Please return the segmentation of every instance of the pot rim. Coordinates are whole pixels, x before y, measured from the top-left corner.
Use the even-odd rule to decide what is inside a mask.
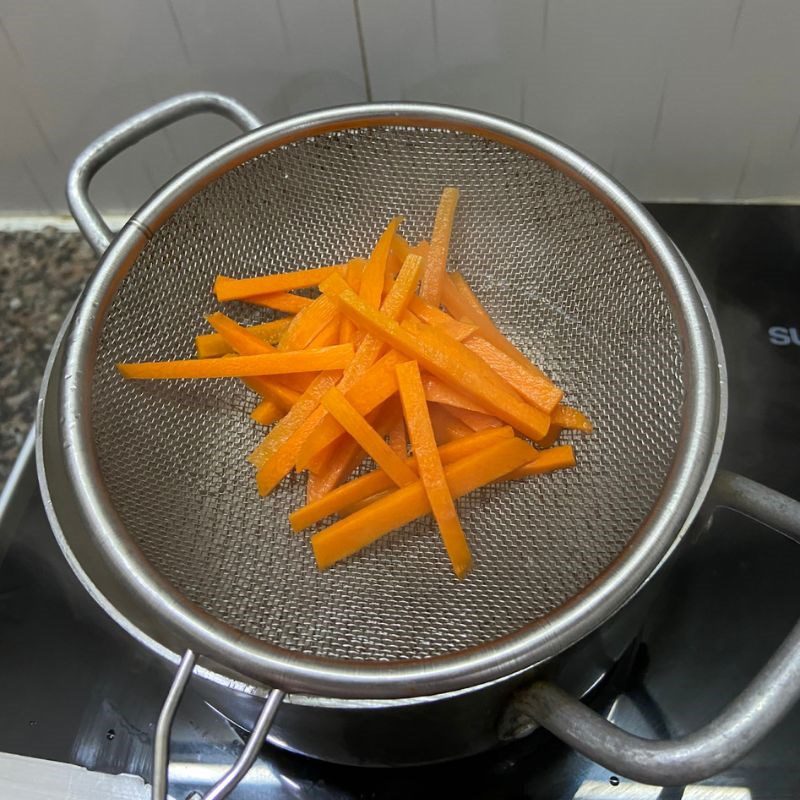
[[[249,678],[285,690],[332,697],[387,699],[439,694],[494,681],[551,658],[591,632],[628,601],[677,543],[702,502],[715,468],[724,424],[726,398],[720,389],[723,355],[694,277],[677,250],[643,206],[606,173],[577,152],[530,128],[483,113],[433,105],[389,103],[346,106],[297,116],[253,131],[215,150],[173,178],[134,215],[102,257],[77,306],[65,344],[65,362],[59,406],[67,476],[93,540],[113,574],[150,613],[157,614],[186,646]],[[669,297],[684,345],[684,380],[686,392],[681,430],[675,458],[653,509],[619,556],[591,583],[556,610],[512,634],[471,649],[420,661],[368,662],[326,659],[289,651],[248,636],[191,603],[154,569],[125,529],[106,492],[93,447],[90,422],[93,366],[104,315],[116,288],[150,238],[177,209],[215,178],[264,151],[304,138],[340,129],[383,126],[427,125],[480,134],[538,157],[581,184],[608,208],[643,243]]]

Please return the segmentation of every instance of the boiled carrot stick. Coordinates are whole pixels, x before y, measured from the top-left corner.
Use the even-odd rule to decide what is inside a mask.
[[[284,414],[285,410],[273,400],[266,398],[261,401],[253,410],[250,415],[251,419],[260,424],[266,426],[271,424],[281,418]]]
[[[420,293],[421,298],[434,306],[438,306],[441,296],[443,283],[446,271],[448,254],[455,213],[459,197],[459,190],[454,187],[446,187],[442,192],[435,219],[429,247],[425,261],[425,266]]]
[[[283,351],[292,350],[298,350],[308,347],[311,341],[337,316],[338,310],[334,301],[322,295],[296,315],[278,344],[278,349]]]
[[[336,298],[343,313],[349,316],[356,324],[396,349],[417,360],[425,369],[476,398],[491,412],[535,441],[545,435],[550,425],[550,416],[525,402],[506,385],[487,364],[462,344],[434,328],[407,321],[401,325],[380,312],[371,308],[349,288],[341,276],[334,275],[321,284],[320,288],[323,293]]]
[[[559,403],[553,412],[552,417],[553,424],[564,428],[578,430],[588,433],[592,432],[593,426],[590,420],[581,412],[577,409]]]
[[[447,409],[450,414],[458,419],[466,425],[471,431],[482,431],[488,429],[500,427],[504,424],[503,421],[493,415],[466,409],[456,406],[452,406]]]
[[[402,217],[394,217],[389,223],[377,242],[363,271],[359,295],[368,305],[377,309],[380,305],[383,289],[387,263],[396,229],[402,221]]]
[[[379,468],[333,489],[323,497],[296,510],[288,516],[293,530],[299,531],[333,514],[342,512],[346,509],[377,494],[395,486],[394,482]],[[462,438],[439,446],[439,455],[443,464],[450,464],[472,453],[481,452],[489,446],[501,440],[513,438],[514,433],[510,425],[500,428],[478,433],[470,433]],[[412,455],[405,459],[406,464],[416,471],[416,457]]]
[[[260,375],[273,375],[322,370],[343,369],[353,359],[352,345],[336,345],[330,347],[286,353],[272,353],[248,356],[230,356],[218,359],[197,359],[157,362],[125,363],[116,365],[121,374],[127,379],[190,379],[236,377]]]
[[[542,371],[532,363],[515,345],[511,343],[499,329],[460,273],[448,273],[443,284],[442,301],[452,315],[458,319],[470,321],[478,326],[482,336],[508,355],[530,370],[535,376],[546,377]]]
[[[562,445],[539,452],[535,459],[528,463],[517,468],[508,474],[507,479],[514,479],[534,475],[542,474],[576,466],[574,450],[571,445]]]
[[[430,242],[423,240],[418,243],[417,245],[411,246],[410,251],[413,254],[419,255],[424,261],[429,251]]]
[[[294,465],[299,448],[307,435],[310,428],[311,420],[308,416],[299,426],[275,451],[268,459],[261,464],[256,474],[256,481],[259,493],[263,496],[270,493],[291,471]]]
[[[395,232],[392,238],[391,247],[391,252],[399,261],[401,266],[407,256],[412,252],[412,248],[406,239],[400,234]]]
[[[459,579],[463,579],[471,568],[472,556],[449,489],[434,435],[418,365],[414,360],[396,366],[399,393],[419,475],[454,572]]]
[[[252,452],[247,460],[259,469],[275,453],[303,423],[319,404],[322,397],[335,383],[339,377],[339,372],[330,371],[322,373],[314,379],[309,387],[301,396],[286,415]]]
[[[265,399],[270,399],[285,410],[290,409],[300,397],[301,393],[279,382],[277,379],[257,376],[241,378],[242,382],[252,390]]]
[[[397,392],[397,385],[394,367],[407,359],[395,351],[390,351],[353,383],[344,395],[360,414],[365,416]],[[334,442],[344,433],[344,429],[334,418],[326,414],[316,420],[316,426],[299,452],[296,469],[300,471],[307,468],[318,454]],[[337,388],[341,391],[341,381]]]
[[[332,388],[321,399],[324,407],[378,465],[382,469],[387,473],[399,487],[415,482],[417,476],[387,444],[380,435],[337,389]]]
[[[309,350],[333,345],[339,343],[339,338],[340,322],[342,315],[337,312],[333,319],[312,339],[308,346]]]
[[[198,335],[195,339],[195,343],[198,357],[203,358],[220,356],[233,352],[233,348],[229,345],[221,334],[215,332],[207,334]],[[247,331],[268,344],[276,345],[282,335],[292,321],[292,316],[279,319],[246,327]]]
[[[437,443],[442,444],[454,442],[474,434],[474,432],[461,421],[452,416],[444,407],[436,403],[432,403],[430,409],[430,415]]]
[[[542,439],[537,442],[537,446],[543,449],[546,449],[552,447],[559,437],[563,429],[557,424],[552,423],[547,434]]]
[[[533,374],[528,368],[524,366],[481,336],[472,336],[465,340],[464,344],[484,360],[489,366],[527,401],[548,414],[552,413],[563,396],[563,392],[546,377]]]
[[[276,292],[267,294],[257,295],[243,299],[242,302],[291,314],[297,314],[313,302],[310,298],[286,292]]]
[[[399,416],[388,432],[388,442],[389,446],[399,457],[404,458],[407,456],[408,445],[406,427],[402,416]]]
[[[309,487],[313,482],[313,491],[316,498],[320,499],[338,487],[340,483],[350,475],[366,455],[357,441],[348,436],[345,440],[339,443],[318,473],[309,472],[308,477]],[[381,436],[385,435],[391,426],[394,419],[398,418],[401,414],[399,407],[389,407],[390,404],[385,404],[381,408],[367,415],[366,419]],[[390,486],[395,485],[387,476]]]
[[[421,268],[421,259],[413,254],[406,259],[391,290],[381,305],[381,312],[393,319],[400,315],[405,309],[416,288]],[[374,364],[384,346],[381,340],[368,334],[361,342],[352,361],[344,373],[338,387],[340,391],[348,395],[355,384]],[[325,435],[321,434],[302,447],[297,470],[305,469],[314,458],[342,432],[340,426],[328,423]],[[320,426],[327,422],[327,413],[321,408],[315,415],[315,427]],[[392,374],[393,387],[392,392],[396,391],[396,383]],[[379,402],[383,402],[389,395],[383,395]]]
[[[438,307],[426,302],[420,296],[414,297],[409,305],[409,309],[418,317],[423,321],[432,325],[446,325],[451,323],[458,322],[452,315]]]
[[[421,323],[428,324],[442,331],[458,341],[463,341],[473,336],[478,330],[477,326],[454,319],[443,313],[442,318],[438,318],[431,314],[427,313],[423,315],[418,314],[411,308],[417,304],[412,300],[411,307],[404,312],[401,319],[404,321],[407,319]]]
[[[274,346],[263,340],[219,311],[206,317],[209,323],[233,351],[241,355],[253,355],[278,352]],[[313,376],[306,381],[303,376],[308,373],[300,373],[291,375],[284,375],[279,378],[254,377],[245,379],[245,382],[254,382],[259,385],[250,385],[254,390],[270,398],[285,408],[289,408],[308,384]],[[286,393],[290,390],[294,392],[294,400]]]
[[[429,402],[438,403],[449,406],[453,406],[481,413],[486,413],[486,409],[466,393],[454,388],[435,376],[425,372],[422,377],[423,385],[426,397]]]
[[[341,274],[343,266],[338,265],[242,279],[236,279],[220,275],[216,279],[214,285],[214,291],[218,301],[223,302],[246,299],[256,296],[316,286],[332,274]]]
[[[367,262],[362,259],[353,259],[348,262],[345,278],[350,287],[357,293],[359,292],[363,270]],[[347,343],[354,341],[355,328],[354,324],[346,316],[342,315],[340,319],[340,330],[339,339],[340,343]]]
[[[349,436],[346,441],[342,442],[326,461],[323,468],[316,473],[309,471],[307,481],[307,503],[312,503],[320,500],[337,487],[358,465],[365,457],[364,450],[356,440]]]
[[[387,533],[412,521],[431,510],[422,482],[417,481],[395,491],[311,537],[311,543],[319,569],[327,569],[335,563],[357,552]],[[456,498],[511,472],[534,458],[537,452],[522,439],[513,438],[500,442],[445,467],[445,476],[452,496]]]

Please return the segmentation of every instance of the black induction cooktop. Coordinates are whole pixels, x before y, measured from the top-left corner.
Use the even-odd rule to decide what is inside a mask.
[[[71,573],[52,537],[30,465],[20,471],[19,489],[0,531],[0,751],[71,763],[106,773],[132,773],[149,779],[153,725],[172,676],[98,610]],[[800,547],[744,517],[723,510],[696,542],[679,555],[648,623],[626,657],[593,696],[592,704],[625,729],[648,737],[674,737],[696,729],[718,712],[762,665],[800,615]],[[721,465],[800,498],[800,413],[800,206],[654,204],[649,207],[697,273],[717,317],[725,349],[730,383],[730,412]],[[231,796],[243,800],[443,797],[622,800],[641,799],[787,800],[800,798],[800,706],[737,766],[699,786],[662,789],[637,785],[585,760],[542,731],[491,753],[445,765],[404,769],[347,768],[318,762],[265,746],[253,771]],[[173,732],[170,795],[181,799],[209,787],[238,754],[242,735],[189,690],[179,712]]]

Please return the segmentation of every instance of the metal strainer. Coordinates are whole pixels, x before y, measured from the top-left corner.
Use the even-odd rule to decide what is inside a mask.
[[[257,131],[196,164],[127,224],[137,245],[107,253],[81,300],[67,345],[63,432],[69,470],[99,542],[148,602],[161,606],[163,593],[210,636],[245,640],[259,658],[244,674],[307,692],[348,696],[403,696],[453,688],[519,668],[565,645],[555,639],[566,620],[599,620],[634,591],[674,540],[695,501],[709,463],[717,410],[706,367],[712,350],[705,317],[689,276],[669,243],[639,207],[596,168],[544,136],[498,120],[442,108],[367,106],[330,111]],[[596,424],[593,436],[574,436],[577,470],[481,489],[458,503],[474,555],[475,569],[463,583],[454,579],[433,523],[427,519],[392,534],[325,574],[317,570],[305,535],[291,534],[286,515],[303,502],[303,480],[294,476],[266,499],[258,497],[246,455],[264,434],[246,415],[254,399],[239,381],[148,383],[124,381],[115,368],[117,362],[190,357],[205,315],[218,308],[211,289],[215,275],[249,276],[336,263],[367,253],[390,216],[405,216],[404,233],[413,241],[429,235],[441,187],[454,184],[462,191],[449,262],[463,272],[504,332],[557,382]],[[265,315],[242,305],[233,316],[253,323]],[[219,646],[205,640],[196,649],[221,658]],[[525,640],[525,654],[497,657]],[[423,682],[408,681],[415,670],[426,675]]]
[[[719,389],[721,356],[691,274],[670,242],[636,201],[589,161],[539,132],[482,114],[436,106],[386,103],[318,112],[252,131],[195,163],[149,200],[107,249],[77,308],[66,342],[60,404],[64,460],[73,495],[108,572],[190,653],[180,674],[184,682],[199,652],[229,671],[279,689],[340,698],[406,698],[443,693],[501,678],[554,657],[612,616],[644,583],[691,522],[708,488],[721,441],[725,405]],[[263,433],[246,415],[254,400],[237,381],[150,383],[124,381],[115,369],[116,362],[189,357],[204,315],[218,308],[210,290],[217,273],[240,277],[336,263],[367,252],[390,216],[401,213],[410,240],[429,236],[439,192],[447,184],[462,190],[449,263],[464,273],[503,331],[556,381],[596,424],[593,436],[574,436],[578,469],[521,483],[487,487],[459,501],[459,511],[474,554],[475,569],[463,583],[454,580],[434,526],[427,519],[392,534],[325,574],[317,571],[305,536],[290,533],[286,514],[303,502],[303,481],[293,477],[265,500],[258,497],[246,455]],[[93,172],[116,152],[159,126],[201,109],[223,113],[250,129],[259,123],[231,100],[203,94],[171,100],[116,129],[82,155],[71,177],[69,196],[74,215],[99,253],[107,246],[110,234],[85,194]],[[262,737],[281,695],[275,693],[252,739]],[[242,305],[233,316],[253,323],[264,315]]]

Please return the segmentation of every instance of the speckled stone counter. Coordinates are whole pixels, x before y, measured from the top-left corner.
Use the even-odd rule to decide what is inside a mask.
[[[46,228],[40,231],[0,232],[0,487],[4,483],[27,432],[34,420],[36,401],[42,375],[52,342],[66,313],[96,262],[96,258],[80,234]]]

